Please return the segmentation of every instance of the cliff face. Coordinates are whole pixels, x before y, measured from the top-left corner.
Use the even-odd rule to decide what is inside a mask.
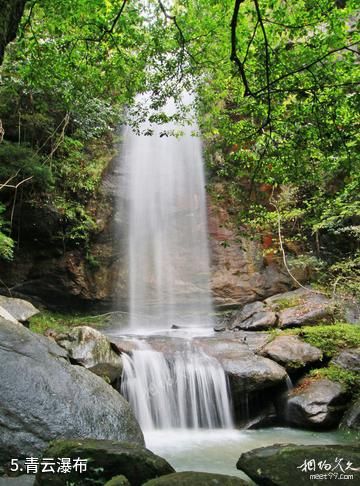
[[[4,52],[6,45],[14,39],[16,35],[19,23],[23,14],[24,8],[27,0],[0,0],[0,64],[3,62]]]
[[[211,287],[215,305],[220,307],[243,305],[250,302],[263,299],[272,295],[286,291],[293,287],[293,281],[282,265],[281,258],[270,258],[264,256],[264,242],[259,239],[252,239],[240,235],[232,223],[226,208],[222,205],[218,205],[216,201],[209,201],[209,224],[210,244],[212,259]],[[295,270],[296,278],[304,282],[309,276],[306,268]]]
[[[93,307],[111,307],[114,294],[124,295],[125,289],[125,278],[120,275],[124,266],[121,251],[121,235],[114,228],[114,220],[119,219],[117,197],[118,199],[118,176],[116,158],[110,162],[104,175],[102,184],[88,207],[96,222],[96,230],[92,233],[88,248],[77,246],[68,249],[61,239],[62,214],[53,206],[45,205],[35,207],[19,202],[16,207],[14,215],[14,233],[17,237],[17,247],[14,260],[10,262],[0,261],[1,280],[0,285],[0,293],[23,297],[56,309],[67,310],[71,307],[81,309]]]
[[[61,223],[61,215],[52,207],[33,208],[26,205],[18,206],[15,213],[16,230],[19,236],[16,257],[13,262],[0,264],[2,293],[8,293],[10,288],[11,295],[28,298],[51,307],[66,310],[70,307],[89,310],[91,307],[107,309],[113,307],[126,311],[127,299],[127,272],[125,254],[125,233],[123,229],[126,217],[119,190],[122,174],[116,156],[110,163],[104,175],[102,186],[90,204],[98,228],[91,237],[89,249],[79,247],[70,249],[64,248],[58,236]],[[263,257],[263,246],[261,241],[254,241],[244,237],[239,237],[237,229],[232,225],[225,205],[209,200],[209,223],[210,245],[212,260],[211,288],[216,306],[222,307],[243,305],[289,289],[292,285],[292,280],[276,259],[272,262]],[[296,277],[305,280],[306,272]]]

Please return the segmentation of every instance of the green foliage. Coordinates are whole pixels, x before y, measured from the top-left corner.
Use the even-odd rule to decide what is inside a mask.
[[[310,376],[317,378],[327,378],[333,381],[336,381],[342,384],[348,392],[352,395],[357,395],[360,391],[360,380],[359,373],[353,371],[347,370],[333,364],[330,364],[328,368],[315,369],[310,371]]]
[[[42,312],[34,316],[30,320],[30,330],[39,334],[43,334],[50,329],[60,333],[65,333],[70,331],[73,327],[80,326],[89,326],[95,328],[101,328],[107,324],[106,316],[96,316],[77,314],[65,314],[48,311],[42,311]]]
[[[304,301],[304,300],[300,298],[281,298],[283,299],[279,299],[275,302],[273,307],[278,311],[280,311],[288,308],[295,307],[305,302]]]
[[[291,331],[294,333],[301,335],[302,339],[303,339],[310,344],[321,349],[326,357],[330,358],[337,354],[342,348],[359,347],[360,345],[360,326],[344,323],[336,323],[331,325],[307,326]]]
[[[6,234],[8,233],[7,228],[7,222],[3,219],[2,214],[6,208],[0,203],[0,257],[6,260],[11,260],[13,257],[14,241]]]
[[[0,168],[0,177],[4,182],[9,179],[12,179],[8,182],[13,186],[25,179],[31,177],[31,183],[36,184],[45,190],[50,187],[53,181],[51,173],[48,167],[43,165],[41,157],[29,147],[16,144],[4,141],[0,145],[0,159],[1,163]]]

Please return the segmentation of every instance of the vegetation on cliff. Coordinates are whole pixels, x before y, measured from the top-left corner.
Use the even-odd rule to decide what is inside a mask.
[[[136,92],[151,91],[152,120],[166,120],[161,108],[169,95],[174,96],[179,106],[178,116],[185,115],[179,96],[184,89],[196,91],[196,102],[209,170],[209,192],[229,209],[240,231],[262,239],[265,258],[283,260],[291,271],[292,256],[298,264],[309,264],[322,271],[322,285],[331,283],[334,290],[358,295],[359,259],[359,128],[357,119],[359,74],[356,0],[302,0],[291,4],[272,0],[228,0],[221,2],[206,0],[177,0],[171,4],[162,1],[134,2],[115,0],[39,2],[28,1],[16,42],[9,46],[1,71],[0,116],[5,132],[0,148],[1,211],[0,230],[0,256],[12,259],[16,234],[12,231],[14,208],[20,199],[36,206],[53,206],[63,217],[58,236],[67,245],[84,246],[97,225],[88,203],[97,189],[107,158],[102,158],[97,148],[122,120],[125,107],[132,104]],[[136,121],[149,114],[148,108],[136,107]]]

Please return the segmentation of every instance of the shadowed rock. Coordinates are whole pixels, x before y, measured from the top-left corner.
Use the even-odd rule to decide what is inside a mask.
[[[12,458],[37,457],[51,440],[61,437],[110,439],[127,440],[142,444],[143,438],[140,428],[128,404],[121,395],[99,377],[79,366],[74,366],[67,360],[66,351],[44,336],[36,335],[24,327],[0,319],[0,381],[1,385],[0,404],[0,466],[6,463]]]
[[[36,479],[35,486],[58,486],[72,484],[79,486],[102,484],[118,475],[125,476],[132,486],[140,486],[150,479],[175,472],[166,460],[154,454],[144,447],[133,443],[104,440],[84,439],[86,440],[60,440],[52,442],[44,453],[44,457],[65,457],[73,460],[79,458],[87,461],[87,470],[81,473],[73,469],[69,474],[53,474],[38,472]]]
[[[321,444],[315,446],[286,444],[288,445],[275,445],[256,449],[242,454],[237,463],[237,468],[245,472],[258,486],[287,486],[292,485],[300,486],[332,484],[339,482],[335,480],[331,483],[331,478],[310,478],[311,474],[326,474],[327,471],[320,467],[319,464],[330,464],[331,468],[335,468],[334,472],[340,476],[342,472],[338,465],[341,458],[341,466],[345,472],[348,460],[352,468],[358,468],[360,461],[360,447],[353,445],[325,445]],[[347,470],[345,474],[354,474],[354,479],[349,481],[357,485],[360,478],[359,469],[355,470]]]
[[[144,484],[144,486],[195,486],[245,486],[249,484],[239,477],[218,474],[214,474],[202,472],[188,472],[186,471],[172,474],[153,479]]]
[[[346,395],[344,389],[339,383],[331,381],[327,379],[312,381],[302,382],[293,390],[288,394],[287,408],[286,415],[289,422],[298,426],[310,428],[331,428],[338,424],[346,406]]]
[[[279,336],[264,346],[260,352],[260,354],[273,360],[283,366],[289,371],[295,370],[306,366],[322,359],[322,353],[319,349],[304,342],[296,336],[289,336]]]

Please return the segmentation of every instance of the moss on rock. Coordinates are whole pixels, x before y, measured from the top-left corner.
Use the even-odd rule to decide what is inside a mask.
[[[150,479],[175,472],[173,468],[168,464],[166,460],[154,454],[147,449],[133,443],[104,440],[82,439],[84,440],[60,440],[52,442],[44,453],[44,457],[59,458],[65,457],[73,460],[78,458],[86,460],[87,470],[81,473],[73,470],[67,474],[50,474],[40,472],[36,478],[35,486],[64,486],[70,484],[76,484],[76,486],[93,486],[105,483],[116,476],[121,475],[125,476],[132,486],[139,486]]]

